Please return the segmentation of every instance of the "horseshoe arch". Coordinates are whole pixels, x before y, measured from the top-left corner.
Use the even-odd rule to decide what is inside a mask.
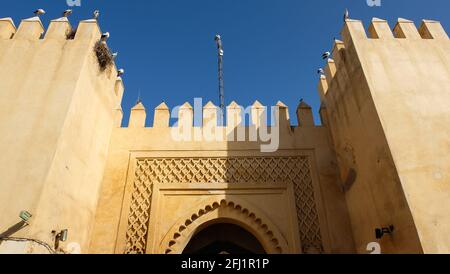
[[[195,234],[211,224],[222,223],[229,223],[237,225],[245,229],[256,237],[268,254],[280,254],[289,252],[287,241],[272,222],[260,211],[235,198],[231,199],[216,199],[208,200],[195,208],[192,213],[181,218],[175,223],[166,235],[160,245],[159,254],[181,254],[192,238]]]

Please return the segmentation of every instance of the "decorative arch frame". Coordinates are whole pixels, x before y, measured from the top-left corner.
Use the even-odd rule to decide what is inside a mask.
[[[161,242],[159,249],[159,254],[181,254],[192,238],[197,232],[212,224],[221,223],[229,223],[237,225],[245,229],[256,237],[268,254],[281,254],[289,252],[289,247],[285,238],[278,229],[263,212],[254,207],[247,204],[243,201],[235,198],[231,199],[210,199],[191,211],[191,213],[180,218],[177,221],[171,228]]]

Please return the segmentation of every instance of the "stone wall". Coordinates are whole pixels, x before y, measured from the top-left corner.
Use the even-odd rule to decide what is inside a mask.
[[[52,20],[46,32],[38,16],[22,21],[17,29],[10,18],[0,19],[0,149],[2,153],[0,160],[0,234],[4,237],[11,236],[39,240],[54,248],[55,236],[51,231],[69,230],[68,241],[63,244],[78,243],[83,251],[87,251],[100,185],[102,179],[111,133],[115,118],[115,110],[120,103],[123,88],[114,65],[104,72],[100,70],[97,58],[94,52],[94,44],[100,40],[101,32],[95,20],[81,21],[73,37],[73,29],[66,18]],[[19,213],[23,210],[30,212],[33,216],[29,225],[20,226]],[[8,252],[13,244],[8,241],[8,245],[0,245],[0,251]],[[25,247],[23,253],[29,252]]]
[[[380,242],[384,253],[450,253],[449,231],[450,226],[448,197],[449,193],[450,171],[448,164],[450,152],[448,129],[450,118],[448,104],[450,97],[450,76],[448,52],[450,48],[448,37],[439,22],[424,20],[418,30],[412,21],[399,19],[393,31],[385,20],[374,18],[367,33],[359,20],[347,20],[342,33],[342,41],[335,41],[333,59],[329,60],[319,84],[319,91],[335,145],[342,180],[346,183],[346,198],[358,253],[364,251],[368,241],[372,241],[375,228],[395,225],[394,235],[384,237]]]
[[[178,123],[169,127],[170,110],[164,103],[156,107],[153,127],[145,127],[146,113],[144,105],[140,102],[132,109],[128,128],[114,128],[101,194],[90,252],[95,253],[180,253],[196,231],[207,225],[218,222],[229,222],[238,224],[253,233],[261,242],[269,253],[308,253],[321,252],[336,253],[353,252],[353,242],[344,199],[337,176],[336,161],[330,145],[328,132],[325,127],[314,125],[311,108],[303,102],[297,110],[300,127],[291,127],[287,107],[279,101],[275,109],[279,119],[268,128],[269,132],[279,131],[279,148],[272,152],[263,152],[260,147],[265,143],[259,139],[249,140],[250,136],[260,136],[264,126],[263,112],[264,106],[256,102],[248,112],[252,125],[244,125],[243,108],[233,101],[227,108],[228,123],[225,127],[217,124],[217,108],[211,103],[206,104],[197,115],[187,102],[178,109]],[[188,131],[191,138],[180,140],[173,134],[182,129]],[[193,117],[202,117],[203,126],[194,128]],[[247,139],[239,141],[232,138],[239,132],[245,132]],[[220,137],[207,140],[203,138],[210,132],[223,134],[213,135]]]

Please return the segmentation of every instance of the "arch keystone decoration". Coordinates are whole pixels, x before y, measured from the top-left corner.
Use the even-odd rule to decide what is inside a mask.
[[[230,200],[226,199],[212,199],[195,208],[188,214],[178,220],[171,228],[162,241],[159,249],[159,253],[168,254],[181,254],[192,238],[195,234],[207,226],[216,223],[230,223],[241,226],[255,236],[268,254],[280,254],[289,252],[287,241],[265,214],[257,209],[235,199]]]

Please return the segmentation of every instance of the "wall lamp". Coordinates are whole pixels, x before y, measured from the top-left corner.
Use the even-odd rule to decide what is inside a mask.
[[[394,226],[392,225],[391,225],[388,227],[377,228],[376,227],[375,232],[376,239],[380,239],[386,234],[392,234],[394,230]]]
[[[32,215],[32,214],[27,211],[23,210],[25,211],[21,211],[19,215],[20,219],[22,219],[23,222],[27,224],[30,224],[27,222],[31,219]]]
[[[56,234],[55,238],[55,249],[57,250],[59,247],[60,242],[65,242],[67,240],[68,236],[68,230],[66,229],[62,229],[57,235],[56,232],[57,231],[52,231],[52,235],[53,234]]]

